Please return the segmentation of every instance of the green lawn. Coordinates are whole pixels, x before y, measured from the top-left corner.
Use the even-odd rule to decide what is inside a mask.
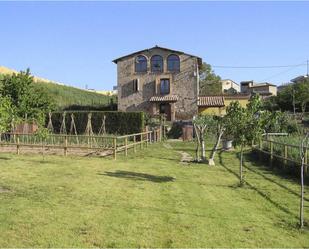
[[[128,158],[119,155],[117,161],[107,158],[86,158],[47,156],[43,162],[41,156],[23,155],[19,156],[2,154],[0,158],[0,247],[309,247],[309,230],[299,231],[297,227],[298,220],[299,186],[295,181],[283,178],[262,167],[246,162],[246,181],[250,184],[242,188],[237,187],[238,160],[235,152],[227,152],[220,154],[215,167],[199,164],[181,164],[179,150],[194,154],[192,143],[170,142],[174,149],[167,149],[159,143],[136,153],[130,152]],[[309,206],[307,201],[305,216],[309,218]]]

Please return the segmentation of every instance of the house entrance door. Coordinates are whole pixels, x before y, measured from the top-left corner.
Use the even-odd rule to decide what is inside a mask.
[[[168,103],[161,103],[159,106],[159,110],[160,114],[165,114],[166,116],[167,121],[171,121],[171,105]]]

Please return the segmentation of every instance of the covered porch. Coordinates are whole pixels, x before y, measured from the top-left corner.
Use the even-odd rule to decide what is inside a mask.
[[[149,101],[151,104],[151,113],[152,115],[161,114],[165,114],[166,116],[166,120],[169,121],[174,121],[175,119],[175,104],[178,100],[178,96],[176,95],[168,95],[164,96],[155,96],[151,97]]]

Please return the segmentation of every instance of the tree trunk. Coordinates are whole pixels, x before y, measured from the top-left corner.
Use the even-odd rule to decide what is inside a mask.
[[[240,173],[239,171],[240,177],[240,186],[242,186],[244,182],[243,181],[243,144],[241,144],[240,159]]]
[[[300,228],[303,228],[304,226],[304,209],[303,211],[304,207],[304,166],[305,162],[304,157],[302,157],[301,172],[301,190],[300,199],[301,197],[300,202]]]
[[[196,142],[196,152],[195,150],[196,154],[196,160],[198,163],[199,159],[199,148],[200,144],[199,131],[196,125],[194,123],[194,127],[197,141]]]
[[[206,159],[205,146],[205,142],[204,137],[202,132],[201,134],[201,140],[200,138],[201,142],[201,157],[202,161],[205,161]]]
[[[214,159],[215,155],[220,143],[221,139],[222,136],[224,131],[221,129],[218,134],[216,143],[215,144],[211,153],[211,155],[209,161],[209,165],[214,166],[215,164]]]

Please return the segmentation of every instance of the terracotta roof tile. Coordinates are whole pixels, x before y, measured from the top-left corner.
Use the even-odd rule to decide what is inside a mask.
[[[197,104],[198,106],[209,107],[223,107],[224,105],[224,97],[222,96],[201,96],[198,98],[198,102]]]
[[[149,101],[152,102],[174,102],[178,101],[178,96],[176,95],[167,95],[163,96],[152,96]]]

